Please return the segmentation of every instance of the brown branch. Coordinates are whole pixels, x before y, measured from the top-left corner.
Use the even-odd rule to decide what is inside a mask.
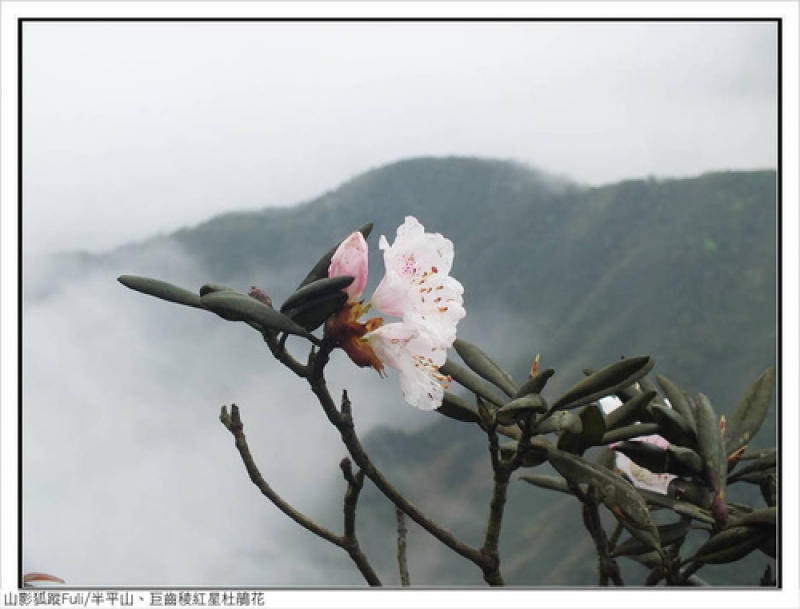
[[[601,521],[598,508],[598,501],[592,486],[585,494],[576,486],[572,489],[583,505],[583,516],[584,524],[594,541],[598,557],[598,586],[608,586],[609,579],[617,586],[624,586],[620,570],[618,565],[610,553],[610,545]]]
[[[230,415],[224,405],[219,419],[234,436],[236,448],[239,452],[248,474],[255,486],[280,510],[299,525],[329,542],[341,547],[342,543],[342,537],[316,523],[295,509],[273,490],[263,477],[255,463],[246,440],[238,406],[232,403]]]
[[[408,569],[406,551],[406,539],[407,529],[405,521],[405,514],[399,507],[395,507],[397,523],[397,558],[399,571],[400,575],[401,585],[405,587],[410,586],[410,579]]]
[[[277,508],[302,527],[347,552],[369,584],[373,586],[381,586],[380,581],[360,548],[355,535],[355,508],[364,477],[362,472],[350,477],[344,503],[345,521],[345,535],[338,535],[313,521],[286,502],[264,479],[254,460],[246,439],[239,409],[236,405],[232,403],[230,414],[223,405],[219,419],[234,437],[236,445],[251,481]]]
[[[487,557],[488,567],[484,569],[484,579],[490,586],[503,586],[504,582],[500,570],[499,541],[505,504],[507,499],[507,492],[510,475],[513,470],[501,460],[498,438],[495,427],[487,429],[489,440],[489,449],[492,467],[494,472],[494,482],[486,531],[481,552]]]
[[[343,508],[344,516],[344,534],[342,538],[342,546],[348,553],[370,586],[380,586],[383,585],[362,551],[356,536],[355,523],[357,502],[363,485],[364,473],[360,470],[355,474],[353,474],[350,460],[346,458],[341,461],[340,466],[348,485],[345,495]]]
[[[385,496],[425,530],[455,552],[476,564],[485,572],[492,567],[490,559],[479,550],[461,541],[433,521],[416,506],[402,495],[372,462],[360,442],[355,430],[347,394],[343,392],[341,412],[337,407],[330,394],[324,376],[324,368],[328,361],[332,346],[324,343],[322,347],[310,360],[307,379],[312,391],[317,397],[328,419],[337,429],[354,462]]]

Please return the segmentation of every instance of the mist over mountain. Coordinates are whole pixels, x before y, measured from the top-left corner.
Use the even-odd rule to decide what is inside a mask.
[[[510,161],[452,157],[411,159],[374,169],[311,201],[290,208],[226,214],[195,226],[99,255],[77,254],[24,266],[23,363],[26,536],[36,540],[37,556],[57,538],[55,555],[64,555],[71,539],[63,529],[90,530],[68,488],[63,490],[72,520],[47,530],[50,511],[42,506],[54,473],[43,461],[65,442],[54,427],[93,425],[98,434],[83,440],[83,451],[65,443],[59,468],[66,473],[81,454],[86,484],[94,483],[99,454],[125,465],[144,440],[156,450],[139,457],[156,473],[159,489],[189,489],[192,500],[160,498],[158,513],[187,509],[207,513],[179,537],[183,543],[193,534],[232,548],[234,568],[195,550],[188,565],[136,571],[132,584],[361,585],[361,579],[344,554],[301,531],[256,494],[213,412],[223,403],[241,403],[249,436],[262,438],[259,451],[268,481],[326,525],[338,530],[343,487],[336,466],[344,451],[303,385],[275,363],[249,328],[128,292],[114,281],[119,274],[150,275],[194,290],[206,282],[224,283],[243,291],[256,284],[281,303],[325,250],[365,222],[374,222],[367,296],[376,287],[383,263],[376,244],[381,233],[391,240],[406,215],[416,216],[430,232],[441,232],[456,244],[452,275],[464,284],[466,313],[458,335],[488,351],[522,381],[538,352],[543,367],[557,370],[543,395],[553,397],[582,378],[583,368],[599,368],[627,355],[652,355],[656,372],[669,376],[690,393],[705,392],[719,413],[731,413],[744,389],[777,358],[777,195],[775,171],[723,172],[685,179],[640,179],[591,189]],[[379,466],[421,507],[472,544],[482,537],[489,497],[490,469],[484,435],[476,428],[412,409],[403,403],[396,378],[380,379],[338,357],[329,370],[330,385],[350,391],[358,427]],[[518,585],[594,585],[595,577],[592,540],[579,525],[580,511],[572,499],[519,484],[512,488],[501,546],[508,582]],[[409,523],[409,555],[413,584],[482,585],[478,570]],[[387,583],[394,583],[394,508],[367,484],[359,512],[360,540]],[[256,535],[238,531],[230,522],[208,534],[216,497],[185,479],[205,475],[207,484],[223,484]],[[87,562],[88,584],[118,583],[128,572]],[[99,501],[89,510],[121,528],[130,516],[120,504],[110,517]],[[182,545],[166,541],[171,531],[156,528],[153,536],[165,545],[164,557],[180,560]],[[775,444],[774,408],[753,446]],[[45,388],[38,384],[70,353],[69,371]],[[132,472],[126,488],[150,484],[145,470]],[[69,400],[70,418],[51,409],[56,395]],[[709,568],[711,581],[732,584],[730,573]],[[100,402],[127,406],[115,421]],[[111,429],[117,445],[98,439]],[[178,458],[169,450],[187,444]],[[757,566],[767,559],[750,556]]]

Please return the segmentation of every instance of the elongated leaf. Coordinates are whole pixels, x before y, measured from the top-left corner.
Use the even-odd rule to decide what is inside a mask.
[[[519,480],[524,481],[535,486],[572,495],[572,492],[563,478],[547,475],[540,475],[534,474],[532,475],[524,475],[519,477]]]
[[[654,423],[640,423],[619,428],[606,432],[601,439],[600,444],[607,444],[659,433],[659,426]]]
[[[330,295],[339,293],[354,282],[354,277],[350,276],[339,276],[337,277],[320,279],[307,284],[297,290],[287,298],[279,310],[283,313],[288,313],[289,310],[296,308],[313,301],[317,301],[322,298]]]
[[[730,526],[742,526],[744,525],[765,527],[774,531],[777,526],[777,509],[774,507],[760,508],[731,520]]]
[[[309,302],[296,306],[285,311],[286,316],[305,328],[309,331],[313,331],[321,325],[332,315],[338,312],[348,300],[348,296],[344,291],[339,291]]]
[[[655,391],[647,391],[639,394],[625,402],[605,416],[605,424],[608,431],[628,425],[636,421],[639,413],[648,406],[657,395]]]
[[[699,394],[696,400],[695,407],[697,419],[697,428],[699,451],[705,465],[710,487],[725,499],[725,481],[727,473],[727,462],[720,424],[720,419],[706,396]]]
[[[707,485],[681,478],[676,478],[671,481],[669,485],[668,492],[669,496],[674,498],[682,502],[688,502],[704,510],[710,510],[712,507],[712,500]]]
[[[763,497],[768,506],[772,507],[776,506],[777,498],[777,487],[776,474],[773,474],[766,476],[759,486]]]
[[[526,468],[538,466],[547,461],[547,451],[539,445],[531,445],[525,451],[522,457],[521,466]],[[505,460],[510,460],[518,450],[518,442],[510,442],[500,446],[501,457]]]
[[[643,497],[628,483],[619,476],[602,467],[583,458],[557,449],[548,449],[548,459],[555,469],[569,482],[575,484],[586,484],[595,488],[599,498],[618,518],[621,523],[637,538],[661,554],[662,550],[659,541],[658,532]]]
[[[659,404],[666,407],[668,406],[665,401],[658,392],[656,385],[650,381],[648,377],[643,377],[638,380],[635,386],[638,386],[639,390],[644,393],[653,392],[657,394],[653,399],[653,404]]]
[[[685,419],[692,430],[696,432],[696,426],[694,408],[693,404],[689,396],[672,381],[668,378],[662,375],[656,375],[656,381],[664,392],[673,409]]]
[[[508,402],[496,411],[496,417],[498,422],[502,425],[511,425],[528,418],[533,414],[545,412],[548,406],[543,398],[537,394],[530,394],[523,397]]]
[[[318,280],[328,277],[328,272],[332,258],[339,246],[349,235],[342,239],[324,255],[320,259],[314,266],[308,274],[298,286],[298,290],[306,285]],[[369,222],[357,230],[367,239],[373,228],[373,223]]]
[[[637,356],[623,359],[592,374],[572,387],[551,406],[551,411],[562,409],[572,409],[611,394],[622,388],[629,386],[648,373],[655,363],[649,356]]]
[[[728,483],[730,484],[745,478],[750,474],[767,470],[774,469],[776,466],[776,452],[767,453],[767,454],[759,459],[748,463],[747,465],[742,467],[734,473],[728,476]]]
[[[674,444],[694,449],[698,449],[698,441],[695,433],[686,420],[676,411],[670,408],[657,405],[652,405],[650,411],[655,421],[659,427],[659,434],[671,443]]]
[[[519,398],[532,393],[540,393],[544,388],[548,380],[555,374],[555,369],[549,368],[540,372],[526,381],[513,396],[515,398]]]
[[[605,432],[605,420],[601,409],[597,403],[590,403],[583,408],[579,415],[581,423],[581,431],[577,433],[567,430],[560,435],[558,443],[558,448],[575,454],[581,454],[590,447],[600,444]]]
[[[225,319],[232,321],[241,321],[251,323],[265,330],[272,330],[305,337],[317,344],[321,343],[318,339],[310,334],[307,330],[286,316],[252,297],[233,292],[214,292],[201,297],[202,302],[206,307]]]
[[[539,423],[535,426],[535,430],[538,434],[570,432],[574,434],[580,434],[582,430],[582,421],[579,415],[565,411],[559,411],[549,418]]]
[[[732,526],[712,536],[704,545],[700,547],[692,558],[695,561],[707,564],[722,564],[737,561],[759,547],[770,536],[759,526]]]
[[[448,392],[444,392],[442,405],[435,411],[449,418],[464,422],[477,423],[481,420],[476,409],[471,406],[465,401],[458,396]]]
[[[130,289],[164,300],[175,303],[200,309],[208,310],[197,294],[188,290],[160,280],[132,275],[123,275],[118,277],[118,281]]]
[[[684,476],[702,476],[703,472],[703,461],[699,454],[692,449],[675,445],[671,445],[666,449],[670,455],[671,460],[679,464],[679,466],[673,473]]]
[[[453,346],[458,354],[469,368],[480,376],[498,387],[510,397],[513,397],[517,392],[519,388],[509,373],[505,370],[490,357],[475,345],[458,338],[454,341]]]
[[[635,463],[656,474],[668,473],[672,473],[670,469],[670,459],[667,450],[647,442],[633,441],[625,441],[616,445],[615,450],[627,456]]]
[[[201,297],[213,292],[220,292],[225,291],[241,293],[233,288],[226,286],[218,284],[211,283],[207,283],[200,287],[199,293]]]
[[[685,537],[691,527],[691,520],[687,519],[683,519],[675,523],[663,525],[657,527],[660,543],[662,547],[667,547],[675,543],[681,542]],[[612,557],[639,555],[652,551],[652,548],[633,536],[615,548],[611,554]]]
[[[734,453],[737,449],[749,443],[759,430],[765,419],[772,401],[772,394],[776,373],[775,368],[771,367],[763,373],[759,377],[746,391],[727,423],[726,437],[725,441],[727,455]]]
[[[709,511],[700,508],[691,503],[677,499],[658,493],[644,489],[639,489],[638,492],[649,504],[670,509],[681,515],[687,516],[696,520],[709,524],[714,524],[714,519]]]
[[[476,375],[449,359],[447,359],[444,365],[440,367],[439,371],[444,375],[448,375],[459,384],[499,407],[504,404],[504,399],[495,392],[482,380]]]

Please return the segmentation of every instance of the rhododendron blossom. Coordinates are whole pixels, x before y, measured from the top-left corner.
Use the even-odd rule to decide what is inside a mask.
[[[453,244],[441,235],[425,233],[424,227],[410,215],[398,229],[395,243],[391,245],[383,235],[380,240],[380,247],[384,252],[386,272],[368,305],[357,301],[366,285],[368,254],[365,240],[359,231],[354,233],[342,242],[332,258],[328,276],[352,275],[356,278],[346,291],[350,299],[338,314],[326,322],[325,335],[343,349],[358,366],[371,366],[383,375],[384,364],[398,370],[404,397],[409,404],[424,410],[436,409],[441,405],[446,379],[437,369],[445,362],[447,350],[455,340],[457,322],[465,316],[462,285],[449,275],[454,255]],[[371,307],[385,314],[400,317],[403,321],[384,324],[383,318],[372,318],[363,323],[359,320]]]
[[[669,483],[677,476],[670,474],[656,474],[637,464],[624,454],[616,452],[616,465],[637,487],[667,495]],[[665,449],[671,444],[658,433],[644,436],[636,437],[635,441],[645,442]],[[622,403],[617,397],[609,396],[599,400],[600,406],[606,414],[618,408]],[[614,448],[615,444],[611,444],[609,448]],[[665,400],[666,405],[670,403]]]

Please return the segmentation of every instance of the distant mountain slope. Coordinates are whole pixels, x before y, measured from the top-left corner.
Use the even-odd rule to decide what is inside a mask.
[[[456,245],[454,275],[464,284],[467,316],[458,330],[463,338],[481,344],[523,380],[536,353],[541,353],[543,366],[557,369],[545,395],[553,395],[580,379],[582,368],[601,367],[624,355],[649,354],[656,360],[656,372],[668,375],[691,393],[706,392],[720,413],[730,413],[746,387],[765,369],[777,363],[776,175],[774,171],[722,172],[687,179],[633,180],[591,189],[510,162],[461,158],[424,158],[399,162],[367,172],[319,198],[290,209],[227,214],[190,229],[111,253],[117,259],[167,240],[176,240],[207,274],[207,279],[245,289],[254,282],[281,301],[325,250],[356,227],[374,221],[371,288],[377,283],[382,263],[376,247],[379,234],[392,236],[405,215],[416,215],[428,230],[445,233]],[[459,534],[479,536],[487,499],[488,468],[485,441],[476,431],[442,420],[426,431],[410,436],[385,429],[366,439],[380,465],[415,493],[434,487],[443,495],[442,512]],[[579,510],[569,499],[519,484],[512,489],[504,545],[510,583],[533,585],[593,585],[595,576],[590,539],[579,526]],[[444,558],[436,542],[419,541],[418,561],[431,560],[429,569],[418,568],[415,584],[482,584],[471,566],[457,558]],[[359,515],[368,547],[391,553],[393,512],[368,488]],[[774,408],[754,445],[775,444]],[[716,583],[739,583],[722,571]]]
[[[258,283],[266,274],[275,284],[261,286],[282,298],[328,246],[364,222],[374,221],[373,248],[382,232],[391,238],[405,215],[416,215],[429,230],[445,233],[457,245],[453,274],[463,282],[468,316],[462,326],[463,337],[481,342],[488,332],[487,318],[496,313],[501,334],[504,317],[513,315],[514,337],[530,336],[531,346],[513,348],[531,358],[537,353],[559,373],[554,382],[570,383],[583,367],[598,367],[624,354],[650,353],[665,372],[692,391],[705,390],[723,412],[731,409],[746,383],[775,361],[776,327],[776,177],[772,171],[715,173],[689,179],[633,180],[598,188],[584,188],[510,162],[462,158],[425,158],[403,161],[367,172],[317,199],[294,208],[225,215],[171,235],[208,270],[209,279]],[[381,256],[373,249],[371,278],[380,277]],[[522,375],[530,361],[505,361]],[[506,343],[488,338],[488,345]]]

